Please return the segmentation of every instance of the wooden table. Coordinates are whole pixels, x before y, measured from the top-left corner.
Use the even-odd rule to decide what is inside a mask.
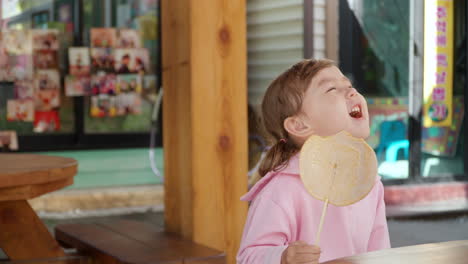
[[[10,260],[20,260],[65,257],[65,253],[41,221],[29,204],[27,200],[55,190],[60,189],[73,183],[73,177],[77,171],[77,163],[75,159],[43,155],[23,154],[0,154],[0,246],[3,250]]]
[[[388,264],[393,263],[430,264],[464,264],[468,263],[468,240],[464,240],[462,241],[452,241],[439,243],[435,243],[404,247],[378,251],[341,259],[330,261],[322,264]]]

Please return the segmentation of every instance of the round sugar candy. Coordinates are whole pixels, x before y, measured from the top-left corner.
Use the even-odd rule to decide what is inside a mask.
[[[362,139],[353,137],[349,132],[342,131],[335,135],[327,137],[312,136],[306,141],[301,150],[300,155],[300,176],[308,192],[315,198],[324,201],[327,199],[329,203],[338,206],[344,206],[352,204],[362,199],[370,192],[373,187],[377,173],[377,161],[374,150]]]

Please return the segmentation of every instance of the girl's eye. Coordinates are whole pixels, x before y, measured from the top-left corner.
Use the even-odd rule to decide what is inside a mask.
[[[337,90],[335,89],[337,88],[333,87],[329,89],[325,92],[327,93],[333,90]]]

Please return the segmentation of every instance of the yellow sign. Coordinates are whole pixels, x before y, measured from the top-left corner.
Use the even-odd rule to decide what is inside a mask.
[[[453,0],[426,0],[424,4],[424,91],[423,95],[424,101],[423,124],[425,127],[446,126],[450,126],[452,122],[453,70],[453,31],[454,25],[453,7],[454,5]]]

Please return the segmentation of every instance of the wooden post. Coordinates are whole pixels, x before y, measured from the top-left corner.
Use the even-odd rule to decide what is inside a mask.
[[[238,200],[247,190],[247,168],[248,164],[247,139],[246,16],[246,1],[218,0],[199,0],[195,1],[183,0],[163,0],[161,5],[162,9],[162,40],[164,100],[163,105],[163,138],[165,161],[165,219],[167,231],[178,233],[198,243],[227,253],[228,263],[234,263],[247,211],[247,204]]]

